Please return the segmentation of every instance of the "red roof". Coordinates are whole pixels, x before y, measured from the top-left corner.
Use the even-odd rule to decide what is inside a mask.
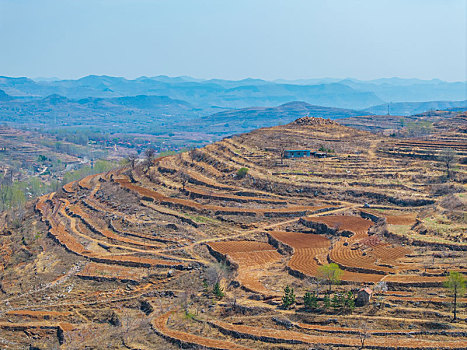
[[[359,292],[363,291],[367,293],[369,295],[370,295],[374,292],[368,287],[366,287],[361,289],[360,288]]]

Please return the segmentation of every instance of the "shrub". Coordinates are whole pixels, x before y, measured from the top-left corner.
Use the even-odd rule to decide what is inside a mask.
[[[247,174],[249,170],[249,169],[245,167],[241,167],[243,168],[238,169],[237,174],[236,173],[238,179],[239,178],[244,178]]]
[[[334,150],[332,149],[324,148],[326,147],[322,146],[318,149],[319,152],[328,153],[334,153]]]

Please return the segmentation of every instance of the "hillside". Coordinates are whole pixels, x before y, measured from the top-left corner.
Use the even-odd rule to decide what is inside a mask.
[[[438,124],[448,126],[452,121],[453,126],[462,123],[462,118],[457,116],[462,116],[467,108],[452,108],[444,110],[436,110],[407,116],[399,115],[362,115],[344,118],[339,120],[340,124],[367,131],[383,133],[387,135],[398,133],[401,136],[406,136],[429,137],[435,131]]]
[[[304,115],[311,115],[316,117],[329,118],[335,119],[360,115],[360,112],[353,110],[335,108],[311,105],[307,103],[299,101],[291,102],[275,107],[253,107],[235,110],[230,110],[213,114],[208,116],[193,120],[186,123],[180,123],[184,129],[197,130],[201,130],[208,129],[211,133],[226,134],[235,134],[259,128],[282,124],[286,124]]]
[[[0,101],[8,101],[12,99],[12,97],[7,94],[2,90],[0,90]]]
[[[460,101],[438,101],[416,102],[400,102],[396,103],[384,104],[370,107],[363,111],[373,114],[388,114],[388,106],[390,115],[396,115],[407,116],[421,113],[429,111],[443,110],[450,109],[458,108],[463,109],[467,109],[467,100]]]
[[[437,156],[446,146],[454,150],[458,160],[467,155],[465,137],[460,130],[443,130],[427,140],[388,138],[347,127],[327,119],[303,117],[289,124],[261,129],[224,139],[200,149],[130,165],[67,184],[58,191],[42,196],[14,221],[14,217],[4,218],[1,234],[0,303],[0,338],[5,349],[34,348],[96,349],[104,344],[111,349],[177,349],[181,347],[217,349],[308,349],[312,347],[355,348],[361,345],[361,338],[366,336],[365,347],[382,349],[466,349],[465,298],[460,298],[459,321],[451,323],[451,297],[443,286],[447,271],[466,273],[465,196],[466,164],[456,163],[449,175]],[[326,307],[323,299],[329,286],[316,282],[322,265],[334,261],[343,271],[341,284],[332,286],[333,307]],[[354,308],[337,300],[352,300],[365,285],[377,293],[368,304]],[[318,151],[315,156],[286,160],[282,152],[292,149]],[[287,308],[281,306],[285,286],[293,287],[297,301]],[[317,292],[317,308],[304,307],[304,292]]]
[[[0,102],[0,121],[20,126],[52,128],[75,126],[84,126],[102,131],[125,132],[130,129],[134,132],[148,131],[148,127],[154,129],[163,125],[169,120],[178,121],[198,117],[200,112],[187,102],[173,99],[165,96],[153,96],[141,95],[128,97],[108,98],[98,98],[90,97],[77,100],[54,94],[41,99],[29,100],[16,100]]]

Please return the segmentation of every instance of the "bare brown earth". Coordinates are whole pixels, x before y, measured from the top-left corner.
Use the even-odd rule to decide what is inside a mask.
[[[154,160],[148,169],[142,161],[133,168],[126,167],[73,182],[31,204],[22,223],[5,223],[1,230],[0,273],[0,347],[7,349],[177,349],[181,347],[207,349],[261,349],[360,348],[362,335],[368,336],[365,347],[379,349],[465,349],[467,332],[465,308],[466,298],[460,298],[459,321],[451,322],[451,297],[443,285],[447,272],[453,270],[467,273],[465,200],[467,167],[464,161],[466,139],[461,127],[448,128],[442,124],[429,139],[408,139],[386,138],[317,118],[302,118],[291,124],[263,129],[225,139],[200,149]],[[303,308],[303,295],[308,291],[317,291],[321,300],[327,287],[317,282],[318,268],[330,262],[338,264],[343,271],[342,283],[333,287],[333,293],[354,292],[365,286],[374,288],[377,282],[386,282],[387,291],[376,292],[369,305],[358,307],[351,313],[333,309],[310,311]],[[325,158],[281,159],[281,151],[288,149],[308,149],[316,151],[320,148],[331,150]],[[436,155],[445,147],[452,147],[457,154],[450,178]],[[286,284],[294,288],[298,303],[288,310],[281,307],[281,297]],[[218,281],[226,296],[217,299],[211,291]],[[243,167],[249,168],[245,177],[239,177],[236,172]]]

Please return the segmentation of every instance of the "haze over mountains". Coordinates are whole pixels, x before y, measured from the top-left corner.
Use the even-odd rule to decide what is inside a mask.
[[[363,81],[353,79],[337,80],[332,78],[289,81],[284,80],[268,81],[257,79],[247,79],[236,81],[217,79],[204,80],[187,77],[141,77],[133,80],[117,77],[91,75],[75,80],[39,79],[0,77],[0,122],[38,127],[87,126],[114,132],[154,132],[180,130],[198,131],[207,128],[214,133],[241,132],[256,128],[289,122],[306,114],[334,119],[369,114],[388,114],[388,103],[391,115],[408,115],[433,110],[467,107],[467,82],[448,82],[437,80],[426,80],[393,78]]]

